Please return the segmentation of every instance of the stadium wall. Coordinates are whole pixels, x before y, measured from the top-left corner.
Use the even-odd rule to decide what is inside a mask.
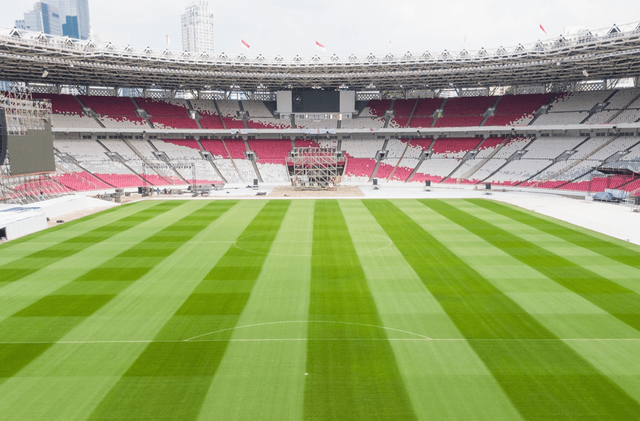
[[[11,213],[7,213],[6,215],[0,216],[0,233],[4,232],[7,240],[11,240],[19,238],[47,228],[47,217],[45,213],[41,211],[21,211],[23,212]]]

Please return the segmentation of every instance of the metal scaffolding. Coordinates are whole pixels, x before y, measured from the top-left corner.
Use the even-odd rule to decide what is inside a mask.
[[[344,159],[339,154],[336,148],[330,147],[295,147],[291,153],[291,157],[286,160],[287,166],[292,177],[292,184],[296,190],[334,190],[341,180],[342,171],[344,167]]]
[[[54,177],[48,174],[44,174],[13,176],[5,175],[3,168],[0,172],[0,203],[9,204],[26,204],[33,203],[66,195],[73,194],[73,191],[63,185]]]
[[[223,53],[213,56],[183,52],[115,45],[108,41],[76,40],[10,28],[0,28],[0,80],[15,81],[27,83],[109,88],[113,91],[125,81],[128,88],[153,89],[159,86],[166,90],[199,91],[239,91],[271,93],[291,89],[347,89],[357,91],[382,91],[431,90],[515,86],[550,85],[559,86],[586,80],[598,81],[625,78],[637,78],[640,70],[640,24],[635,22],[546,39],[532,43],[476,50],[407,53],[358,56],[302,57],[285,58],[280,56],[273,58],[264,57],[230,56]]]
[[[9,135],[19,136],[23,136],[27,134],[28,130],[45,130],[45,121],[51,121],[52,108],[50,101],[34,101],[30,90],[17,84],[13,84],[12,89],[0,96],[0,108],[4,109],[6,118],[7,131]]]
[[[30,130],[45,130],[46,121],[50,122],[52,110],[50,102],[46,101],[33,100],[30,90],[19,84],[12,84],[10,91],[0,94],[0,202],[4,203],[25,204],[44,200],[71,193],[71,191],[53,178],[46,174],[12,175],[8,140],[8,136],[26,136]]]

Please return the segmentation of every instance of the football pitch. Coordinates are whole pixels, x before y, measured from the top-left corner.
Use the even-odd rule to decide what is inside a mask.
[[[0,420],[604,420],[640,420],[640,247],[509,205],[485,199],[346,200],[263,200],[145,201],[110,209],[0,246]]]

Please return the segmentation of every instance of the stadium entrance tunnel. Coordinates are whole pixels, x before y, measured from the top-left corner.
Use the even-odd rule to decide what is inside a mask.
[[[281,256],[301,257],[315,255],[315,256],[332,255],[335,253],[335,245],[339,244],[341,240],[337,239],[334,241],[330,239],[321,241],[313,240],[311,231],[288,234],[287,238],[272,240],[273,233],[261,233],[244,236],[234,242],[234,246],[241,250],[253,253],[266,254]],[[392,240],[385,236],[363,232],[350,232],[351,238],[356,250],[355,254],[369,253],[385,249],[393,245]]]

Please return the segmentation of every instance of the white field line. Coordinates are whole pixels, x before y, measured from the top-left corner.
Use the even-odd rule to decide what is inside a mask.
[[[188,241],[185,243],[204,244],[230,244],[234,242],[234,240],[223,240],[221,241]],[[100,244],[138,244],[142,241],[109,241],[105,240],[100,242]],[[63,241],[59,242],[43,243],[28,242],[29,245],[60,245]],[[79,243],[72,243],[75,244],[81,244]]]
[[[257,338],[253,339],[207,339],[193,340],[188,342],[279,342],[320,341],[419,341],[432,341],[436,342],[441,341],[469,342],[474,341],[561,341],[565,342],[582,341],[640,341],[640,338],[584,338],[562,339],[476,339],[454,338],[350,338]],[[75,344],[79,345],[90,344],[115,344],[142,343],[146,344],[155,343],[184,343],[188,341],[184,340],[88,340],[86,341],[6,341],[0,342],[0,345],[17,344]]]
[[[389,327],[367,324],[349,322],[327,321],[285,321],[261,323],[234,327],[215,331],[195,336],[187,339],[175,340],[96,340],[60,341],[2,341],[1,344],[113,344],[142,343],[146,344],[153,343],[174,343],[197,342],[276,342],[321,341],[454,341],[459,342],[482,341],[640,341],[640,338],[578,338],[556,339],[552,338],[534,339],[495,339],[489,338],[485,339],[453,338],[431,338],[417,333]],[[351,325],[378,328],[417,336],[413,338],[256,338],[200,339],[207,336],[223,332],[254,327],[296,323],[319,323]]]
[[[354,325],[384,329],[403,333],[419,337],[422,340],[431,340],[431,338],[425,336],[417,333],[393,328],[375,325],[357,323],[332,321],[284,321],[263,323],[239,326],[234,327],[211,332],[199,335],[187,339],[184,341],[189,341],[206,336],[222,332],[239,329],[246,328],[270,325],[300,323],[316,323],[335,324]]]

